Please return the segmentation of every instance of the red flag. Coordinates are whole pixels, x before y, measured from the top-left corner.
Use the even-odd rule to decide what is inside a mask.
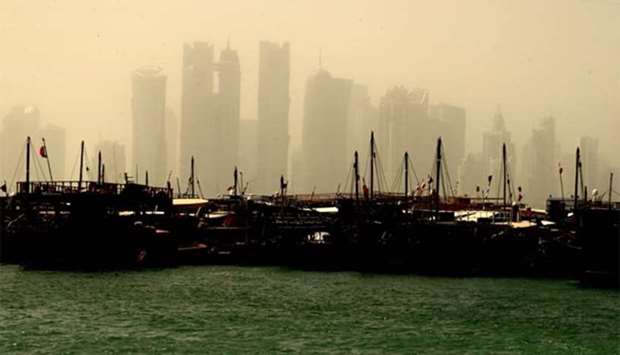
[[[45,146],[41,146],[39,150],[39,152],[40,156],[44,158],[48,158],[47,151]]]

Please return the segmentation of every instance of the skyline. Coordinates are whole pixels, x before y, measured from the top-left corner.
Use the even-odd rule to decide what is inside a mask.
[[[318,58],[321,51],[324,66],[334,74],[366,85],[375,104],[387,89],[396,84],[429,89],[433,103],[447,102],[467,108],[469,114],[468,141],[473,143],[486,128],[485,123],[500,105],[517,143],[524,144],[537,119],[549,115],[558,117],[563,146],[576,146],[585,120],[594,120],[598,123],[588,129],[591,135],[601,138],[601,152],[620,166],[620,158],[611,156],[613,131],[620,129],[620,43],[620,4],[615,1],[584,2],[574,1],[518,2],[520,3],[475,1],[464,4],[449,2],[432,3],[393,1],[389,7],[371,2],[342,1],[329,7],[326,2],[274,1],[260,4],[235,2],[225,6],[211,2],[181,2],[173,7],[136,1],[129,4],[99,4],[4,1],[0,6],[0,41],[5,47],[0,73],[0,112],[6,112],[15,104],[36,104],[52,123],[70,127],[69,140],[116,136],[127,144],[131,113],[128,80],[132,71],[144,65],[160,65],[169,78],[167,99],[176,114],[180,115],[181,61],[179,54],[183,43],[198,40],[214,43],[216,51],[225,48],[227,40],[238,50],[242,64],[241,118],[256,119],[259,40],[291,42],[291,127],[293,144],[298,144],[303,113],[303,90],[306,78],[318,69]],[[323,19],[320,28],[310,28],[310,20],[321,14]],[[468,151],[480,150],[479,144],[468,147]],[[84,120],[108,121],[96,125]],[[61,93],[53,90],[60,85],[65,89]]]

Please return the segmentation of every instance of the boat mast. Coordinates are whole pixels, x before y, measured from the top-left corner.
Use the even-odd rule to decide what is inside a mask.
[[[45,158],[47,162],[47,165],[50,178],[50,182],[53,182],[52,171],[49,156],[49,152],[47,148],[45,138],[42,138],[43,148],[45,155],[44,159]]]
[[[26,174],[25,179],[26,185],[25,192],[28,193],[30,192],[30,155],[31,143],[31,139],[28,135],[27,139],[26,152]]]
[[[235,166],[233,174],[234,181],[233,188],[233,192],[234,196],[237,196],[238,192],[238,168]]]
[[[98,153],[98,169],[97,184],[101,184],[102,163],[102,155],[100,150]]]
[[[195,185],[194,166],[194,158],[192,155],[191,160],[191,167],[190,178],[191,196],[193,198],[195,198]]]
[[[405,182],[404,191],[405,197],[406,199],[408,195],[409,181],[409,156],[408,152],[405,152],[404,157],[404,184]]]
[[[101,174],[101,184],[104,184],[105,182],[105,165],[106,164],[102,163]]]
[[[80,167],[79,172],[78,189],[78,193],[81,189],[82,182],[83,178],[83,170],[84,150],[84,142],[82,139],[80,147]]]
[[[613,185],[613,179],[614,175],[612,171],[610,174],[609,185],[608,202],[610,210],[612,207],[612,203]]]
[[[286,186],[285,179],[283,175],[281,175],[280,180],[280,195],[282,202],[282,206],[284,206],[285,198],[285,194]]]
[[[149,175],[148,170],[145,170],[145,186],[148,186],[149,184]]]
[[[359,201],[359,182],[360,178],[359,173],[359,168],[358,153],[356,150],[354,153],[354,181],[355,195],[356,201],[360,202]]]
[[[503,173],[503,206],[505,207],[507,204],[507,162],[506,145],[507,144],[503,143],[502,150]]]
[[[370,148],[371,161],[370,168],[370,199],[373,199],[374,195],[374,174],[375,156],[376,156],[375,152],[375,148],[374,131],[371,131]]]
[[[437,141],[436,156],[436,170],[435,193],[435,207],[437,215],[439,214],[440,196],[440,185],[441,173],[442,151],[442,140],[440,136]]]
[[[573,209],[576,210],[577,208],[579,192],[579,172],[581,164],[580,159],[580,149],[581,148],[577,147],[576,152],[575,176],[574,200],[574,204]]]

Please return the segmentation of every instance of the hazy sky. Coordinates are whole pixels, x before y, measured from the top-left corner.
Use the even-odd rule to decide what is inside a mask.
[[[188,1],[103,1],[0,0],[0,118],[16,103],[33,103],[41,109],[43,120],[68,127],[70,143],[76,147],[81,136],[93,142],[99,137],[120,139],[127,143],[130,136],[130,73],[142,65],[161,65],[168,75],[168,104],[179,114],[182,43],[187,41],[200,40],[214,43],[218,52],[230,37],[231,46],[239,51],[242,69],[242,118],[256,118],[258,40],[291,41],[291,120],[294,138],[299,135],[305,80],[318,66],[318,53],[322,50],[324,67],[337,76],[348,77],[368,86],[375,102],[391,85],[400,84],[430,89],[432,102],[446,102],[466,107],[468,111],[468,138],[471,150],[479,150],[481,131],[487,128],[498,104],[521,144],[538,119],[549,114],[556,116],[564,147],[574,146],[582,134],[600,137],[602,148],[609,157],[613,148],[615,165],[620,166],[615,139],[620,130],[620,0],[450,1],[409,0],[369,1],[356,0]]]

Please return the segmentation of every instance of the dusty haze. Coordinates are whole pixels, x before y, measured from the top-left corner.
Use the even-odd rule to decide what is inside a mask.
[[[40,108],[42,121],[67,127],[68,161],[73,161],[81,138],[94,142],[100,139],[119,139],[129,147],[131,120],[131,71],[144,65],[160,65],[168,75],[167,104],[180,116],[182,43],[198,40],[212,42],[218,51],[226,46],[227,38],[239,53],[241,65],[241,118],[256,119],[259,40],[287,41],[291,43],[291,102],[290,121],[293,147],[299,144],[305,83],[308,76],[317,70],[321,51],[323,66],[333,74],[367,85],[374,103],[391,87],[398,84],[429,89],[431,102],[446,102],[467,108],[467,151],[480,151],[481,132],[489,128],[499,104],[517,144],[524,144],[536,122],[545,116],[552,115],[557,119],[558,138],[564,151],[577,145],[582,134],[600,138],[600,150],[613,167],[620,167],[616,138],[620,128],[620,2],[615,0],[499,1],[364,1],[360,0],[332,1],[192,1],[31,1],[3,0],[0,4],[0,117],[16,104],[34,104]]]

